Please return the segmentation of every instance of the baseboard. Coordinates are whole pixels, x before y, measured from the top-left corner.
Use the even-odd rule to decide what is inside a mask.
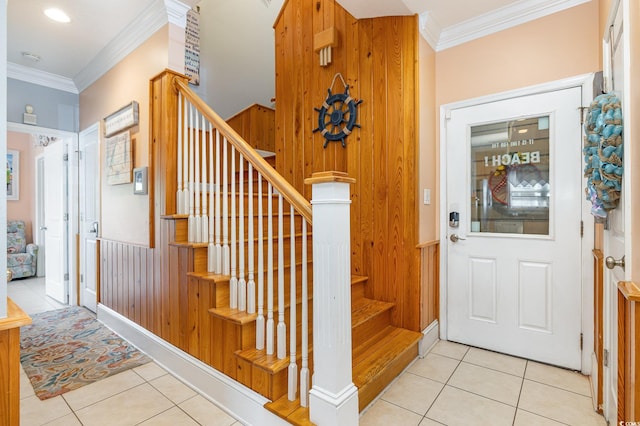
[[[189,386],[214,403],[229,414],[247,425],[267,425],[282,426],[289,424],[263,407],[267,399],[172,345],[142,327],[103,305],[99,304],[97,308],[98,319],[115,332],[133,344],[150,357],[158,364],[183,381]]]
[[[419,344],[419,357],[424,357],[428,352],[437,342],[439,338],[439,324],[438,320],[434,320],[428,327],[423,330],[423,337]]]

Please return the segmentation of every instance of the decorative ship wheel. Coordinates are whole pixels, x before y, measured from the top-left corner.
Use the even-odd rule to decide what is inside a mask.
[[[318,113],[318,127],[313,130],[314,133],[320,131],[325,138],[324,149],[329,142],[334,142],[341,141],[342,146],[346,148],[345,138],[350,135],[354,127],[361,127],[356,123],[357,117],[357,106],[363,101],[353,99],[349,94],[349,87],[344,80],[339,72],[334,78],[331,86],[328,90],[328,95],[321,108],[314,108]],[[339,75],[345,88],[344,93],[333,94],[332,90],[335,80]]]

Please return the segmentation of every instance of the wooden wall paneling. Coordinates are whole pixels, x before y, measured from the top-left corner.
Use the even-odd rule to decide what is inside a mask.
[[[178,318],[173,328],[178,327],[179,342],[179,347],[183,350],[188,352],[189,347],[188,342],[188,337],[190,332],[189,301],[189,293],[192,289],[189,284],[189,278],[187,274],[192,269],[190,268],[194,263],[194,249],[185,247],[180,247],[180,253],[179,272],[177,285],[178,303],[178,308],[176,314]],[[198,293],[197,290],[193,293]]]
[[[160,246],[157,246],[157,248],[153,249],[148,252],[146,265],[147,277],[146,283],[147,287],[146,307],[147,311],[147,326],[146,328],[152,331],[157,328],[157,324],[160,324],[159,315],[160,317],[160,298],[155,294],[160,292],[156,289],[160,287],[160,274],[156,272],[156,264],[155,262],[156,256],[159,256]]]
[[[198,338],[199,358],[206,363],[211,363],[211,327],[212,319],[208,312],[208,309],[212,308],[214,304],[212,297],[212,285],[217,285],[208,281],[202,280],[197,280],[198,292],[197,318],[196,319],[198,331]]]
[[[324,67],[319,67],[319,58],[316,53],[313,53],[313,58],[310,64],[311,81],[308,83],[311,96],[312,109],[310,111],[313,118],[313,126],[310,131],[318,127],[318,114],[313,108],[320,108],[328,95],[327,89],[331,81],[333,69],[329,71]],[[310,140],[312,152],[312,159],[311,170],[305,173],[309,178],[313,173],[326,170],[325,165],[325,150],[323,147],[325,140],[320,132],[310,133]],[[325,26],[324,9],[329,1],[325,1],[321,3],[320,9],[312,6],[312,35],[329,27]],[[308,188],[309,194],[311,194],[311,188]]]
[[[373,220],[374,230],[373,238],[374,250],[373,266],[369,280],[371,284],[371,297],[391,302],[395,301],[385,289],[391,288],[396,284],[387,279],[387,273],[389,258],[388,248],[390,220],[388,213],[388,187],[387,164],[388,154],[386,150],[388,145],[387,122],[385,115],[388,103],[386,85],[386,36],[381,20],[375,19],[372,23],[372,44],[378,48],[373,51],[373,64],[372,72],[374,80],[374,102],[373,107],[375,124],[372,135],[373,151],[374,190],[372,207],[374,212]]]
[[[438,310],[439,302],[439,241],[436,240],[419,246],[421,253],[420,295],[421,313],[420,330],[424,330],[428,326],[434,321],[438,319],[439,314]]]
[[[417,248],[419,223],[418,218],[418,154],[417,127],[419,122],[418,103],[418,45],[417,16],[412,16],[398,18],[403,29],[402,55],[404,116],[403,137],[404,141],[403,204],[403,242],[405,265],[403,283],[405,287],[403,305],[406,307],[402,323],[403,327],[416,331],[420,331],[420,284],[419,275],[420,253]]]
[[[133,301],[134,311],[134,315],[133,319],[136,324],[141,324],[141,274],[141,255],[143,251],[140,246],[136,246],[134,250],[133,257],[132,259],[134,272],[133,278],[134,288],[134,297]]]
[[[314,95],[313,97],[315,69],[319,66],[319,59],[317,54],[313,50],[314,31],[302,31],[303,48],[301,78],[301,82],[303,90],[302,105],[303,119],[300,124],[303,132],[301,137],[300,144],[302,151],[304,174],[305,178],[310,176],[314,161],[314,146],[316,142],[313,131],[317,126],[317,113],[314,108],[319,107],[319,105],[314,105]],[[302,28],[313,28],[314,18],[314,8],[307,6],[302,8]],[[300,188],[296,187],[307,199],[311,199],[311,186],[303,184]]]
[[[294,164],[293,166],[291,183],[298,188],[303,188],[305,175],[304,166],[304,156],[305,130],[303,126],[303,118],[305,113],[304,104],[304,95],[305,89],[303,83],[304,66],[293,66],[289,71],[287,78],[291,85],[291,88],[294,95],[294,107],[291,111],[291,160]],[[293,53],[292,58],[305,58],[303,47],[303,5],[299,2],[294,2],[291,7],[292,17],[294,24],[293,29],[287,41],[287,51]]]
[[[200,352],[199,331],[200,331],[198,326],[200,302],[199,279],[192,277],[188,277],[187,280],[187,307],[187,312],[184,313],[186,326],[184,330],[186,342],[186,351],[197,358],[202,360]]]
[[[626,373],[628,358],[626,349],[630,343],[627,342],[628,334],[626,329],[628,310],[627,301],[622,293],[618,291],[618,334],[617,338],[618,346],[618,370],[617,374],[618,378],[617,411],[617,420],[623,422],[631,419],[627,415],[626,409],[627,397],[626,392],[627,388],[626,379]]]
[[[275,133],[274,138],[275,142],[276,162],[276,170],[283,175],[284,169],[284,147],[286,135],[283,124],[284,118],[284,111],[286,111],[285,96],[287,89],[283,76],[285,71],[285,61],[284,42],[287,30],[284,20],[279,18],[274,25],[275,39],[275,89],[276,93],[275,98]],[[282,15],[285,9],[283,8],[280,13]]]
[[[283,142],[284,142],[282,151],[277,153],[277,157],[281,157],[282,163],[277,163],[282,165],[281,174],[290,182],[294,185],[292,168],[294,159],[292,155],[293,145],[294,144],[292,130],[293,126],[289,107],[295,103],[296,89],[291,87],[290,77],[295,71],[296,66],[292,55],[284,53],[283,57],[284,67],[282,71],[283,83],[286,87],[283,93],[281,105],[283,105],[284,109],[287,113],[282,116],[282,130],[284,135]],[[293,28],[285,24],[283,35],[283,46],[284,52],[290,52],[292,47]],[[288,7],[284,11],[285,22],[290,23],[292,14],[292,8]],[[277,105],[275,110],[278,111]],[[276,100],[277,104],[280,101]]]
[[[126,300],[127,317],[131,320],[133,320],[135,316],[135,306],[134,308],[135,292],[133,278],[134,271],[132,259],[135,246],[123,244],[123,250],[125,254],[125,270],[123,282]]]
[[[139,306],[139,320],[138,324],[144,328],[149,329],[147,314],[148,300],[149,298],[148,293],[147,264],[148,250],[140,250],[139,269],[139,278],[138,282],[139,288],[138,302]]]
[[[211,355],[210,360],[210,364],[215,368],[221,371],[223,370],[223,360],[222,356],[224,348],[223,339],[223,320],[217,317],[215,317],[210,314],[211,322],[211,333],[212,339],[216,339],[212,343]]]
[[[403,137],[404,119],[404,111],[402,87],[403,79],[401,42],[400,38],[402,29],[398,18],[380,19],[383,24],[382,30],[385,34],[386,48],[385,56],[387,93],[387,164],[387,194],[388,222],[388,245],[389,249],[387,257],[387,284],[385,288],[386,300],[397,302],[396,306],[392,313],[392,322],[400,325],[404,307],[402,303],[404,282],[405,262],[403,250],[404,218],[404,193],[403,176],[405,172],[404,167],[404,147],[405,141]]]
[[[357,23],[357,33],[360,52],[359,59],[359,95],[363,102],[359,108],[359,122],[362,128],[358,132],[360,136],[358,142],[360,149],[359,157],[353,159],[353,168],[350,168],[349,174],[356,179],[356,184],[352,186],[352,191],[359,193],[360,214],[352,224],[352,240],[360,240],[362,249],[360,262],[355,261],[355,265],[361,263],[361,269],[354,271],[359,274],[366,275],[371,273],[370,267],[373,263],[374,242],[373,233],[373,216],[374,212],[373,205],[374,195],[373,174],[373,134],[374,126],[373,115],[374,107],[373,54],[373,33],[372,20],[362,20]]]
[[[171,328],[173,323],[172,320],[174,301],[177,301],[177,286],[175,285],[178,281],[178,268],[179,260],[178,247],[171,245],[169,248],[169,255],[165,262],[168,264],[168,273],[165,284],[163,286],[162,304],[163,324],[162,336],[164,339],[177,346],[177,335],[172,336]]]

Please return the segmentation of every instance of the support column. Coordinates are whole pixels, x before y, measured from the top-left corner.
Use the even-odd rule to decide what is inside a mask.
[[[351,291],[350,211],[350,184],[356,181],[339,172],[323,172],[315,174],[304,182],[312,185],[313,233],[313,352],[314,372],[312,380],[313,386],[309,395],[310,421],[318,425],[357,425],[359,416],[357,389],[352,381]]]

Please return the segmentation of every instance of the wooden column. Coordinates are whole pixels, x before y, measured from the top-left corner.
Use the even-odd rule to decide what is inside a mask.
[[[10,299],[7,298],[7,317],[0,319],[0,426],[12,426],[19,425],[20,419],[20,326],[31,324],[31,318]]]
[[[618,282],[618,422],[640,422],[640,365],[639,346],[640,340],[637,335],[640,330],[640,289],[635,282]]]

